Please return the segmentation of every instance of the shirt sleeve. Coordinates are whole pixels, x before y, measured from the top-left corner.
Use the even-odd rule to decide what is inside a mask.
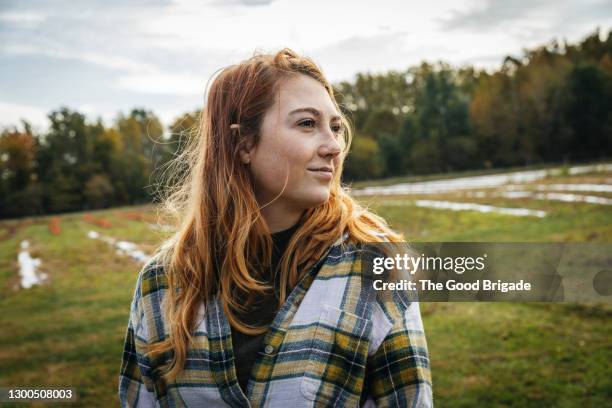
[[[121,407],[136,407],[140,408],[149,407],[159,407],[154,390],[153,382],[147,377],[143,376],[139,362],[139,353],[137,349],[136,342],[141,340],[136,338],[139,325],[142,320],[140,304],[141,284],[142,273],[138,276],[136,287],[130,309],[130,315],[127,327],[124,344],[122,361],[119,378],[119,396]]]
[[[366,369],[366,376],[368,380],[368,395],[365,406],[390,407],[433,407],[431,374],[427,346],[418,303],[413,301],[405,310],[403,317],[395,320],[389,331],[376,351],[368,357]]]

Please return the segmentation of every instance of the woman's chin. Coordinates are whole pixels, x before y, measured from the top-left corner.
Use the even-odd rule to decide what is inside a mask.
[[[328,201],[330,196],[330,192],[328,188],[315,191],[309,194],[308,198],[304,200],[304,205],[308,208],[316,207],[321,205]]]

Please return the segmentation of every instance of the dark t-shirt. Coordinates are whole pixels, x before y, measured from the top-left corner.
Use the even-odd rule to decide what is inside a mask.
[[[241,320],[249,325],[268,326],[272,323],[278,308],[279,281],[274,279],[273,272],[277,266],[284,252],[291,237],[298,227],[299,223],[288,229],[272,234],[273,245],[272,252],[271,269],[264,276],[265,281],[270,284],[274,281],[275,293],[270,292],[265,294],[262,298],[258,299],[248,312],[240,315]],[[262,345],[266,333],[258,335],[247,335],[236,330],[232,327],[231,331],[235,362],[236,372],[239,384],[245,394],[251,370]]]

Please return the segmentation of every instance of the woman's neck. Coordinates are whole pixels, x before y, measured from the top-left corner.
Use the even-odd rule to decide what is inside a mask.
[[[296,224],[299,220],[304,210],[291,209],[283,206],[284,207],[269,205],[271,206],[264,207],[261,211],[263,217],[271,233],[287,230]]]

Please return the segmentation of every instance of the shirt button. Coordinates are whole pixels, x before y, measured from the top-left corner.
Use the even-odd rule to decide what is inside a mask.
[[[274,349],[273,346],[269,345],[267,345],[264,350],[265,353],[269,355],[273,353]]]

